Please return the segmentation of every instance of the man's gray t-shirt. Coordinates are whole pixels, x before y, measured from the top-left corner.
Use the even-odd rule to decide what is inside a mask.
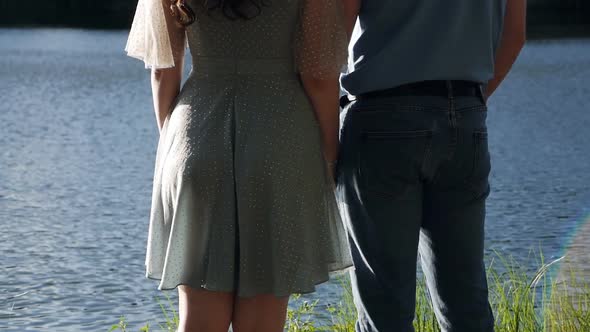
[[[350,49],[351,53],[349,71],[340,78],[344,90],[353,95],[391,88],[408,83],[427,80],[466,80],[485,83],[493,77],[495,51],[500,37],[505,9],[506,0],[361,0],[362,4]]]

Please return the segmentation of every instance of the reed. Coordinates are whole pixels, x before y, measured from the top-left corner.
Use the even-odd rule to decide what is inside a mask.
[[[577,275],[574,268],[569,268],[565,278],[555,278],[549,273],[559,263],[564,263],[563,257],[546,263],[541,255],[538,270],[534,273],[529,273],[512,258],[497,254],[489,266],[488,273],[490,300],[495,317],[496,332],[590,332],[590,282]],[[345,332],[354,332],[356,313],[348,280],[341,278],[342,298],[336,303],[326,303],[322,300],[306,301],[298,295],[292,296],[285,332],[314,332],[318,331]],[[440,332],[424,281],[420,279],[417,285],[416,314],[414,322],[416,332]],[[139,330],[143,332],[156,331],[175,331],[178,324],[178,316],[173,301],[167,296],[168,306],[164,305],[157,299],[163,314],[163,323],[159,323],[157,328],[152,328],[148,323]],[[118,324],[113,325],[109,331],[128,331],[126,319],[121,317]]]

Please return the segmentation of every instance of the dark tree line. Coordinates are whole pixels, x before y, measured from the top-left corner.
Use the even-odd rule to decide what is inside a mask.
[[[127,29],[130,25],[134,12],[137,0],[29,0],[25,1],[11,0],[0,0],[0,26],[59,26],[108,29]],[[564,28],[577,26],[576,29],[590,32],[590,0],[528,0],[529,8],[529,30],[548,28]]]
[[[137,1],[137,0],[31,0],[24,1],[12,0],[0,0],[0,25],[5,26],[63,26],[112,29],[126,28],[130,25]]]

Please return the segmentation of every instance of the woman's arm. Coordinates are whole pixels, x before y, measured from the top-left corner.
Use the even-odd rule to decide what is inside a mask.
[[[506,10],[500,43],[497,51],[495,63],[494,78],[488,82],[485,94],[487,99],[492,95],[507,75],[518,56],[526,41],[526,0],[507,0],[506,6]]]
[[[178,95],[180,88],[182,78],[183,64],[183,58],[175,60],[175,67],[167,69],[152,69],[151,76],[151,83],[153,99],[153,103],[158,127],[161,131],[164,121],[171,111],[171,107],[173,102]]]
[[[351,38],[358,15],[360,10],[361,4],[361,0],[342,0],[345,23],[349,39]]]
[[[167,6],[168,1],[162,0],[162,4],[165,15],[166,25],[170,41],[170,45],[174,61],[174,67],[163,69],[152,69],[151,74],[151,82],[153,101],[158,128],[161,130],[165,120],[171,111],[172,104],[180,92],[183,71],[184,59],[184,54],[186,42],[186,30],[177,20],[172,14],[170,10]]]
[[[324,156],[328,164],[333,164],[336,160],[338,156],[339,137],[339,94],[340,90],[338,77],[337,75],[327,78],[317,78],[306,74],[302,74],[301,79],[305,90],[310,100],[320,127]]]
[[[340,91],[339,80],[340,70],[345,66],[347,59],[347,46],[349,38],[347,34],[354,23],[350,24],[351,8],[352,0],[338,0],[334,1],[320,0],[305,0],[303,9],[301,29],[299,37],[299,45],[298,64],[302,85],[312,105],[320,128],[324,158],[332,170],[338,156],[339,137],[339,101]]]

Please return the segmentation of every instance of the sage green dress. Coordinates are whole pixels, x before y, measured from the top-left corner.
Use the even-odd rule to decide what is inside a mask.
[[[337,2],[332,0],[282,0],[266,1],[259,14],[250,20],[229,20],[218,10],[207,12],[200,0],[187,1],[196,13],[196,22],[185,29],[175,25],[172,18],[167,18],[171,44],[176,60],[180,59],[187,39],[192,59],[192,70],[163,125],[157,150],[146,260],[147,277],[160,280],[159,289],[173,289],[180,284],[216,291],[234,291],[240,296],[263,294],[285,295],[312,292],[317,284],[327,281],[331,272],[340,271],[352,265],[346,236],[337,208],[332,183],[326,168],[321,148],[319,127],[312,107],[299,78],[301,74],[321,78],[336,74],[346,60],[346,39]]]

